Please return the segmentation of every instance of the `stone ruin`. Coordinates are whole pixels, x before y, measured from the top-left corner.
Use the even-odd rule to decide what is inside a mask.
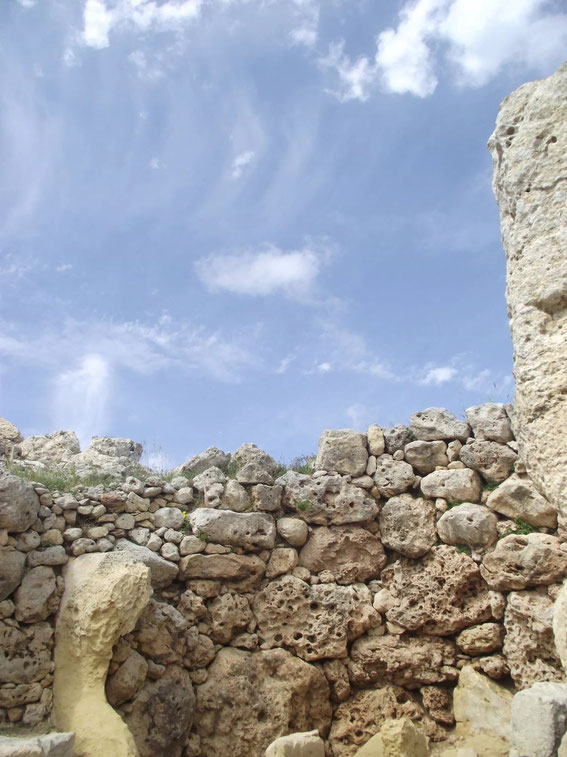
[[[285,470],[254,444],[244,444],[232,455],[212,447],[164,477],[140,467],[141,446],[129,440],[96,438],[83,453],[72,431],[24,440],[10,421],[0,420],[0,698],[0,755],[74,755],[86,757],[264,757],[426,757],[550,757],[567,754],[567,602],[566,397],[567,223],[567,67],[547,80],[525,85],[504,101],[491,142],[508,264],[508,295],[518,384],[515,407],[492,403],[469,408],[463,421],[441,407],[414,413],[405,427],[323,431],[312,471]],[[73,471],[80,481],[68,491],[33,482],[34,472]],[[80,483],[93,472],[105,477],[104,484]]]

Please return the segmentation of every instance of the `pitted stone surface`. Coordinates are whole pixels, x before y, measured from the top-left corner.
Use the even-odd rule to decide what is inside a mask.
[[[469,503],[465,503],[456,506],[445,512],[437,522],[437,530],[442,542],[453,545],[464,544],[473,547],[492,545],[497,539],[498,534],[497,529],[498,518],[486,506]]]
[[[423,476],[434,471],[437,466],[447,466],[449,462],[447,454],[447,444],[443,441],[424,441],[416,440],[406,445],[404,450],[405,460]]]
[[[364,529],[356,526],[333,526],[314,529],[313,533],[301,551],[299,557],[299,565],[316,573],[323,570],[331,570],[337,582],[341,584],[348,584],[369,579],[377,576],[386,564],[387,559],[380,540]]]
[[[12,532],[22,532],[27,530],[36,520],[40,506],[38,497],[30,483],[0,468],[0,529],[5,529]]]
[[[433,471],[421,480],[421,489],[425,497],[434,498],[443,498],[451,502],[470,502],[475,503],[480,500],[482,485],[479,475],[474,471],[465,468],[463,469]]]
[[[320,435],[318,453],[315,465],[317,470],[334,471],[338,473],[354,476],[360,476],[365,473],[368,457],[366,435],[350,429],[340,429],[336,430],[326,430]]]
[[[244,547],[250,549],[272,549],[275,543],[276,531],[275,522],[271,516],[263,513],[240,513],[210,508],[198,508],[189,515],[189,521],[196,536],[204,535],[209,541],[217,543]]]
[[[537,490],[529,478],[516,475],[511,475],[508,479],[499,485],[489,496],[486,503],[487,507],[509,518],[513,519],[520,517],[534,527],[546,527],[555,528],[557,524],[557,511]]]
[[[258,634],[265,647],[285,646],[294,649],[297,655],[308,661],[326,658],[341,658],[347,656],[347,644],[373,626],[379,625],[380,619],[378,613],[372,608],[372,597],[366,585],[340,586],[332,583],[310,586],[294,576],[286,575],[268,584],[265,589],[257,594],[251,607],[258,622]]]
[[[374,482],[382,497],[392,497],[401,494],[411,487],[415,479],[415,475],[412,466],[408,463],[402,460],[397,460],[388,454],[383,454],[376,459],[376,470],[374,474]]]
[[[396,604],[386,612],[387,619],[409,630],[435,635],[449,635],[469,626],[488,620],[491,615],[490,600],[488,590],[482,579],[477,564],[469,557],[448,546],[437,546],[419,562],[404,558],[383,570],[381,578],[396,600]]]
[[[314,479],[309,476],[289,471],[275,482],[284,487],[282,502],[285,510],[292,511],[308,523],[320,525],[344,525],[354,523],[363,523],[371,520],[378,514],[378,506],[373,498],[369,497],[363,489],[350,484],[338,474],[326,475]]]
[[[382,508],[379,515],[379,522],[381,539],[384,545],[407,557],[416,558],[423,556],[436,544],[437,538],[435,520],[435,509],[433,504],[421,498],[415,498],[409,494],[403,494],[389,499]]]
[[[510,475],[518,456],[509,446],[492,441],[476,440],[471,443],[463,446],[460,452],[460,459],[467,467],[480,473],[488,483],[501,483]]]
[[[450,439],[458,439],[464,442],[471,434],[471,430],[467,423],[459,420],[456,416],[444,408],[439,408],[433,407],[419,412],[415,413],[410,416],[410,427],[415,439],[426,441],[432,441]]]
[[[481,439],[493,441],[505,444],[514,438],[511,426],[510,418],[505,405],[498,403],[484,403],[486,404],[471,407],[467,409],[465,413],[467,421],[471,427],[476,439]]]
[[[523,589],[530,586],[545,585],[560,582],[567,573],[567,553],[562,549],[558,538],[549,534],[533,533],[526,535],[509,535],[500,540],[492,551],[485,556],[481,568],[482,576],[492,589],[497,590]]]

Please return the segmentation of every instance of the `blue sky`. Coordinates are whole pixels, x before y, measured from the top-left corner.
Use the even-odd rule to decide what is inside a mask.
[[[505,267],[486,144],[501,100],[522,82],[550,74],[563,60],[567,46],[567,14],[562,2],[535,0],[139,0],[4,0],[0,9],[0,412],[28,435],[73,427],[86,445],[91,435],[127,436],[144,442],[154,463],[173,466],[213,443],[229,451],[251,440],[281,460],[314,451],[321,429],[404,423],[411,412],[441,404],[460,415],[469,405],[513,398],[512,355],[504,301]]]

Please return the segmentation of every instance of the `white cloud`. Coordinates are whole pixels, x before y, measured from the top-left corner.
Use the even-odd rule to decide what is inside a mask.
[[[19,4],[23,7],[26,8],[30,8],[36,5],[37,1],[38,0],[18,0]]]
[[[85,45],[91,47],[99,49],[108,47],[109,43],[109,32],[115,22],[116,16],[106,8],[104,0],[86,0],[83,16],[84,26],[82,38]]]
[[[297,18],[297,24],[289,34],[292,45],[303,45],[309,48],[315,47],[318,39],[318,31],[320,11],[319,10],[319,4],[313,0],[292,0]]]
[[[4,261],[0,266],[0,279],[22,279],[31,271],[36,267],[35,263],[29,260],[24,259],[12,253],[4,254]]]
[[[328,56],[320,61],[321,65],[334,69],[339,78],[339,87],[331,93],[342,102],[354,99],[367,100],[373,88],[380,87],[383,91],[401,94],[408,93],[421,97],[430,96],[438,86],[438,72],[446,68],[460,85],[473,87],[484,86],[509,66],[520,67],[544,73],[564,60],[567,44],[567,13],[551,11],[549,0],[424,0],[408,0],[400,11],[397,24],[378,33],[374,59],[364,55],[353,61],[345,54],[343,41],[332,45]]]
[[[74,268],[73,264],[68,263],[64,263],[59,265],[55,268],[56,272],[60,273],[64,273]]]
[[[231,174],[233,179],[237,179],[241,177],[245,167],[251,163],[255,156],[255,151],[246,151],[236,156],[233,161]]]
[[[279,293],[292,297],[304,297],[310,293],[320,272],[328,256],[328,251],[307,246],[299,250],[286,251],[272,245],[258,251],[246,251],[239,253],[215,253],[199,260],[195,264],[198,276],[211,292],[223,290],[238,294],[264,296]]]
[[[86,354],[75,369],[66,370],[58,374],[54,381],[54,392],[52,410],[54,427],[75,430],[82,445],[86,444],[93,435],[100,434],[104,429],[107,421],[108,405],[110,397],[111,371],[108,361],[99,354]]]
[[[61,59],[64,65],[71,68],[77,65],[77,58],[76,54],[72,48],[68,47],[62,53]]]
[[[332,371],[332,364],[328,362],[322,362],[317,365],[317,368],[318,372],[323,373],[328,373]]]
[[[150,169],[155,170],[159,170],[163,168],[163,164],[161,162],[158,157],[154,157],[149,161],[148,165]]]
[[[458,374],[458,370],[454,367],[450,366],[428,367],[424,370],[426,370],[425,376],[418,382],[425,385],[441,385],[450,381]]]

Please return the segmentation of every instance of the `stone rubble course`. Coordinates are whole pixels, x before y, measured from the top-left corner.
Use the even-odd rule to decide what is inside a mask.
[[[425,441],[432,441],[450,439],[457,439],[464,442],[472,433],[469,425],[465,422],[458,420],[456,416],[443,408],[428,408],[430,409],[415,413],[410,416],[410,429],[415,439]]]
[[[485,505],[498,513],[512,519],[521,518],[533,527],[540,527],[557,528],[557,512],[553,507],[537,490],[529,478],[513,474],[489,494]]]
[[[424,496],[430,498],[444,498],[450,503],[470,502],[475,504],[480,500],[482,489],[481,479],[475,471],[465,468],[464,469],[444,470],[435,471],[421,479],[421,490]]]
[[[481,568],[481,573],[490,588],[497,591],[524,589],[532,586],[547,585],[561,581],[567,573],[567,552],[562,549],[558,538],[549,534],[532,533],[527,535],[514,535],[506,536],[497,543],[494,549],[485,556]]]
[[[299,554],[299,565],[315,573],[325,570],[331,570],[338,584],[349,584],[366,580],[378,576],[388,561],[380,540],[364,529],[356,526],[317,527]]]
[[[493,441],[505,444],[513,440],[514,438],[509,415],[507,408],[513,407],[497,403],[487,403],[485,404],[471,407],[467,409],[465,414],[467,423],[469,424],[476,439]]]
[[[428,553],[437,541],[434,504],[421,498],[415,498],[409,494],[403,494],[399,496],[390,498],[382,507],[379,516],[379,523],[381,540],[385,546],[407,557],[418,558]]]
[[[258,513],[237,513],[209,508],[199,508],[189,515],[189,521],[194,533],[198,536],[203,535],[208,540],[218,543],[243,547],[250,549],[270,549],[274,547],[276,535],[275,523],[272,517],[266,514]]]
[[[325,430],[320,437],[317,458],[315,464],[317,470],[333,471],[343,475],[360,476],[365,473],[368,459],[367,442],[366,435],[350,429],[343,429],[339,430]]]
[[[30,483],[0,468],[0,529],[5,529],[10,532],[24,532],[33,525],[38,515],[40,505],[38,497]]]

